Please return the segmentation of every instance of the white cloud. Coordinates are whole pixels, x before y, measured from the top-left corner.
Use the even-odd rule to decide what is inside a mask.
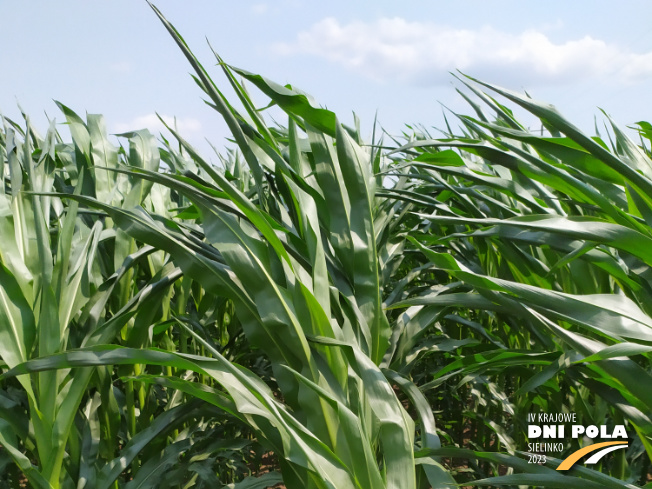
[[[109,66],[110,70],[115,72],[122,73],[130,72],[132,70],[132,66],[131,63],[122,61],[124,62],[118,62],[114,63]]]
[[[459,29],[427,22],[412,22],[396,17],[369,22],[358,21],[344,24],[333,18],[324,19],[298,34],[294,43],[276,43],[272,50],[281,55],[306,54],[321,57],[378,80],[391,79],[426,85],[432,85],[450,81],[449,71],[459,70],[488,81],[526,84],[530,85],[560,83],[582,79],[599,78],[624,83],[638,82],[652,77],[652,52],[641,54],[633,53],[589,36],[560,43],[552,42],[544,32],[529,30],[516,34],[504,32],[488,27],[477,30]]]
[[[139,116],[128,122],[123,122],[115,124],[112,129],[112,133],[120,133],[147,128],[154,134],[165,133],[167,130],[156,114],[146,114],[148,115]],[[182,137],[190,136],[199,133],[202,128],[201,122],[193,118],[176,118],[165,115],[161,115],[162,119],[171,127],[176,129]]]
[[[251,6],[251,10],[254,14],[258,15],[262,15],[266,13],[268,10],[268,5],[264,3],[258,3]]]

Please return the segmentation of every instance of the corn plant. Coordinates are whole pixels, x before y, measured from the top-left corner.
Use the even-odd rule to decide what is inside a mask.
[[[39,136],[26,118],[26,130],[6,119],[1,136],[4,166],[2,192],[0,291],[0,356],[6,369],[31,359],[77,348],[114,342],[142,346],[152,321],[162,314],[161,301],[181,274],[173,267],[164,265],[161,253],[150,247],[136,247],[133,239],[106,220],[52,194],[66,191],[87,195],[118,206],[144,202],[164,213],[165,192],[148,197],[150,185],[106,170],[118,165],[119,156],[131,164],[157,169],[159,149],[151,145],[152,137],[146,131],[131,134],[129,155],[109,142],[102,117],[89,115],[86,123],[67,107],[60,105],[70,126],[74,144],[63,144],[53,123],[44,139]],[[155,409],[151,414],[159,417],[136,419],[137,397],[142,415],[145,411],[145,391],[128,382],[121,391],[112,386],[111,370],[87,368],[44,372],[21,376],[1,389],[0,443],[3,447],[3,465],[12,459],[33,487],[109,487],[123,470],[122,463],[134,460],[148,441],[188,417],[197,405],[170,405],[168,410]],[[145,283],[138,287],[136,276]]]
[[[227,65],[214,54],[242,109],[230,103],[172,25],[152,7],[195,71],[195,81],[227,124],[237,146],[214,168],[171,126],[175,146],[166,139],[158,152],[145,132],[129,133],[130,151],[114,150],[104,135],[63,106],[75,143],[50,146],[26,133],[21,147],[4,132],[7,206],[29,201],[43,215],[5,233],[10,237],[36,232],[65,241],[56,247],[46,238],[36,239],[38,266],[2,251],[2,291],[13,328],[4,328],[3,405],[3,416],[0,442],[35,487],[269,487],[282,481],[287,488],[441,488],[457,486],[635,488],[648,483],[652,450],[649,284],[652,164],[645,141],[636,146],[613,124],[606,130],[609,140],[588,137],[544,103],[470,79],[462,79],[475,117],[457,115],[460,135],[448,123],[442,139],[412,131],[388,146],[374,136],[371,144],[300,90]],[[565,474],[555,470],[560,460],[549,456],[546,465],[528,464],[524,454],[527,413],[574,411],[588,424],[625,424],[634,436],[630,447],[593,469],[580,466]],[[46,265],[70,251],[80,265],[67,265],[66,279],[89,285],[67,317],[56,347],[49,346],[42,310],[49,282]],[[269,126],[244,85],[253,85],[287,114],[287,126]],[[543,127],[535,132],[522,126],[508,108],[479,88],[488,89],[538,116]],[[73,420],[67,432],[41,426],[41,402],[54,402],[54,412]],[[21,263],[38,278],[20,286]],[[124,440],[124,445],[100,451],[107,438]],[[641,137],[651,139],[650,125],[639,124]],[[15,226],[17,214],[6,213],[5,226]],[[55,294],[52,308],[68,303]],[[575,440],[564,448],[567,453],[580,447]],[[42,184],[49,170],[55,183]]]
[[[651,161],[645,144],[636,145],[613,123],[607,129],[612,150],[600,137],[590,138],[563,118],[553,107],[489,84],[465,82],[481,102],[472,101],[477,117],[459,116],[463,135],[446,134],[441,140],[422,133],[394,151],[402,156],[400,176],[407,171],[414,185],[407,191],[388,190],[397,198],[408,199],[415,207],[409,239],[417,256],[413,265],[432,270],[431,280],[417,284],[394,308],[419,308],[419,315],[437,316],[436,331],[407,326],[404,341],[415,346],[419,356],[409,364],[395,364],[424,378],[423,393],[441,388],[453,379],[460,379],[456,386],[474,398],[457,417],[458,427],[469,421],[472,433],[484,433],[484,448],[493,436],[496,444],[511,452],[525,446],[527,412],[574,411],[591,424],[627,423],[636,438],[628,453],[621,453],[602,469],[619,479],[647,483],[652,449],[649,345],[650,339],[649,260],[650,220]],[[541,118],[542,134],[525,129],[505,106],[479,89],[483,85]],[[466,341],[462,350],[445,361],[426,358],[429,345],[442,343],[442,336]],[[484,483],[518,483],[522,475],[492,477]],[[513,419],[510,431],[494,420]],[[485,113],[481,104],[495,113],[493,122]],[[650,137],[642,123],[639,130],[644,139]],[[482,448],[476,437],[470,443]],[[577,440],[568,451],[578,449]]]

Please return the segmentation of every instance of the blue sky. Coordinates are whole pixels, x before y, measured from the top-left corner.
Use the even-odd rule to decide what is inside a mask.
[[[310,2],[299,0],[244,2],[159,0],[154,2],[177,28],[219,84],[226,84],[206,43],[206,38],[227,62],[311,93],[319,103],[335,111],[343,122],[350,122],[352,110],[361,117],[363,130],[370,134],[374,114],[390,133],[400,133],[406,123],[442,127],[441,103],[454,111],[469,113],[449,72],[458,68],[473,76],[517,90],[526,90],[534,97],[554,104],[577,125],[589,131],[600,106],[622,126],[652,119],[650,92],[652,77],[652,2],[627,0],[616,3],[599,0],[563,2],[460,0],[453,2]],[[111,133],[146,127],[159,131],[154,113],[177,118],[178,129],[203,151],[208,151],[205,137],[221,148],[228,132],[216,113],[202,102],[202,94],[189,76],[189,65],[144,0],[35,0],[16,2],[0,1],[0,112],[18,119],[17,101],[43,131],[47,127],[44,113],[60,122],[64,120],[52,100],[57,99],[79,113],[103,113]]]

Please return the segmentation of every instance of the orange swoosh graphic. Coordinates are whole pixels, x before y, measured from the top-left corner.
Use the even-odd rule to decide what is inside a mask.
[[[611,442],[605,442],[593,444],[582,448],[578,450],[569,456],[560,464],[556,470],[567,470],[571,468],[579,459],[588,454],[595,451],[608,446],[619,445],[624,445],[629,443],[626,441],[615,441]]]

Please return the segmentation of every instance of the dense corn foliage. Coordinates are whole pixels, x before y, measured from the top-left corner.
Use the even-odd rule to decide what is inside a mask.
[[[364,141],[358,128],[349,128],[302,92],[219,62],[241,109],[228,101],[175,29],[155,10],[193,68],[208,102],[226,121],[237,147],[214,168],[171,127],[175,142],[155,139],[146,129],[120,135],[121,147],[109,138],[101,115],[82,118],[60,103],[73,140],[63,143],[54,122],[42,138],[26,117],[23,125],[4,118],[0,135],[0,359],[0,484],[16,487],[25,482],[36,488],[266,488],[282,483],[289,489],[446,488],[457,484],[500,487],[633,488],[649,485],[652,450],[652,270],[652,161],[649,148],[652,126],[639,122],[640,144],[635,144],[614,124],[604,129],[605,138],[586,136],[547,104],[466,77],[462,82],[474,116],[456,115],[440,138],[412,130],[401,139]],[[543,465],[527,463],[527,414],[542,412],[576,413],[583,424],[626,425],[631,444],[594,466],[556,472],[560,459],[579,448],[582,440],[566,440],[565,451]],[[248,82],[288,115],[286,126],[268,124],[244,87]],[[535,132],[523,127],[496,95],[530,112],[542,122]]]

